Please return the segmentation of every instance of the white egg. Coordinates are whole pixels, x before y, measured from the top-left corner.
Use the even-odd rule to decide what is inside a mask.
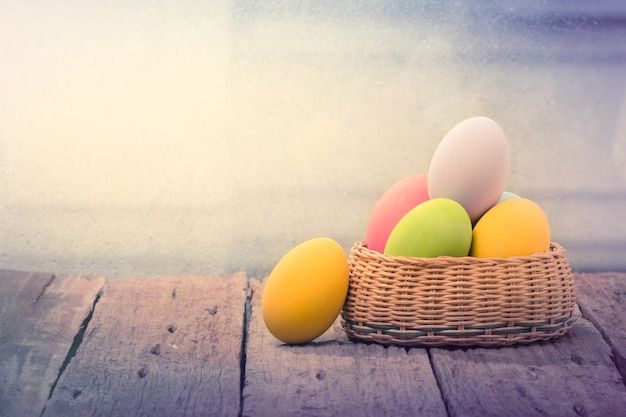
[[[473,223],[477,221],[483,213],[496,204],[504,192],[508,179],[510,164],[509,147],[507,139],[501,127],[492,119],[485,117],[473,117],[463,121],[450,130],[441,141],[433,154],[428,173],[428,187],[430,198],[447,198],[457,201],[466,209]]]

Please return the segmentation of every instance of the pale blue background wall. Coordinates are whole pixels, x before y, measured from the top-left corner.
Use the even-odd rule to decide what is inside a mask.
[[[369,211],[385,189],[404,176],[427,172],[430,156],[445,133],[461,120],[478,114],[500,122],[510,141],[512,167],[508,189],[538,202],[551,220],[553,239],[567,247],[570,261],[576,270],[626,270],[626,3],[619,1],[518,2],[360,1],[259,2],[253,1],[0,1],[0,268],[95,274],[113,277],[244,271],[262,277],[286,251],[298,243],[320,235],[337,239],[348,251],[353,242],[364,237]]]

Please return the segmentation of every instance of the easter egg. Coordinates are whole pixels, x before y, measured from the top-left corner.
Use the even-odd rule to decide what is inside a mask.
[[[431,160],[428,173],[428,187],[430,198],[448,198],[459,202],[467,211],[474,224],[483,213],[496,204],[504,192],[508,179],[510,162],[508,141],[501,127],[494,121],[486,117],[473,117],[460,122],[447,133],[436,148]]]
[[[443,198],[438,198],[425,201],[408,212],[396,225],[389,236],[384,253],[395,256],[418,257],[424,257],[429,258],[441,256],[467,256],[470,249],[472,234],[472,228],[469,216],[463,207],[458,203],[452,200]]]
[[[396,183],[384,193],[376,203],[371,213],[367,227],[366,238],[368,248],[383,253],[387,240],[391,232],[399,220],[414,207],[429,199],[427,188],[427,177],[424,175],[414,175],[403,179]]]
[[[530,200],[522,198],[513,198],[504,201],[493,207],[484,214],[474,227],[470,256],[483,258],[492,257],[526,256],[545,251],[549,249],[551,240],[549,223],[544,212],[537,204]]]
[[[299,344],[311,341],[324,333],[335,321],[343,306],[347,295],[349,280],[348,260],[343,249],[335,240],[327,238],[315,238],[300,244],[292,249],[280,259],[265,282],[262,299],[262,313],[265,324],[270,333],[281,341],[290,344]]]

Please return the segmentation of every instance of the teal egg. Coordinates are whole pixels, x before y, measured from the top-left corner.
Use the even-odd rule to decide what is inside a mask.
[[[440,256],[451,256],[456,257],[467,256],[470,250],[472,238],[472,227],[470,218],[466,210],[456,201],[445,198],[436,198],[422,203],[411,210],[396,224],[389,237],[383,253],[396,256],[433,258]]]
[[[498,202],[498,204],[509,199],[518,198],[520,198],[520,196],[514,193],[508,191],[504,191]]]

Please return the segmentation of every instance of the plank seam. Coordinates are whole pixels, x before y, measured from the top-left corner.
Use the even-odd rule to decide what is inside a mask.
[[[69,350],[60,368],[57,376],[50,389],[48,399],[49,401],[52,397],[58,382],[68,366],[73,357],[76,356],[78,349],[82,343],[85,334],[89,324],[93,317],[96,306],[102,295],[102,289],[97,294],[92,304],[90,311],[81,324],[77,333],[74,338]],[[47,407],[44,405],[41,416],[43,416]]]
[[[431,352],[431,348],[426,348],[426,350],[431,370],[435,378],[436,384],[438,388],[442,402],[444,403],[445,409],[448,417],[452,417],[453,414],[450,408],[451,407],[445,395],[442,383],[440,377],[437,372],[434,364],[433,359]],[[408,347],[407,350],[408,353]]]
[[[47,290],[52,284],[56,278],[57,277],[53,274],[52,274],[49,279],[47,283],[42,287],[41,291],[36,298],[35,303],[36,304],[38,303],[43,296],[44,294]]]
[[[250,284],[250,278],[246,276],[246,284],[245,291],[246,295],[244,303],[243,325],[240,352],[240,396],[238,417],[242,417],[244,408],[244,390],[246,382],[246,373],[247,351],[251,313],[251,301],[254,291]]]
[[[611,350],[611,359],[614,365],[621,377],[623,383],[626,387],[626,359],[621,356],[618,349],[616,348],[611,339],[601,325],[596,320],[593,313],[589,313],[583,303],[578,300],[577,303],[583,318],[589,321],[598,330],[606,344],[608,345]]]

